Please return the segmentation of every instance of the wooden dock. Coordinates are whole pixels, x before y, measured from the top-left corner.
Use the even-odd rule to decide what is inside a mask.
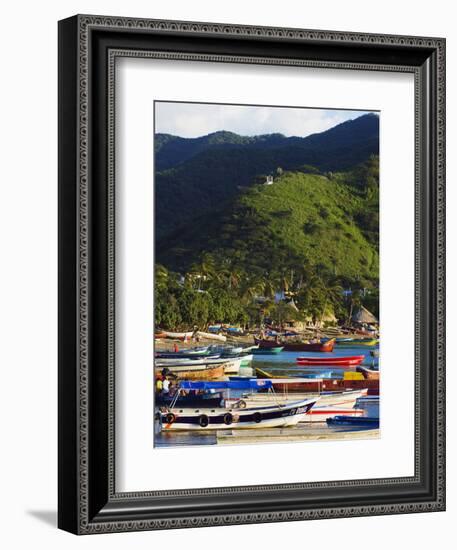
[[[264,443],[297,442],[310,441],[362,440],[367,439],[378,439],[380,436],[380,429],[364,430],[341,430],[329,429],[325,423],[320,426],[299,426],[291,428],[282,428],[247,430],[217,430],[217,445]]]

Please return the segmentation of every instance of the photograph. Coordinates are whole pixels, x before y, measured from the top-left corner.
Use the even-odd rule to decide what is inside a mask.
[[[154,361],[151,389],[154,393],[154,448],[340,440],[382,438],[380,422],[380,340],[381,336],[379,259],[380,111],[304,106],[247,105],[154,100],[154,266]]]

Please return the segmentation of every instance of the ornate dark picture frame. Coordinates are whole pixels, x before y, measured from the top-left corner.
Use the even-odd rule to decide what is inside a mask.
[[[445,120],[445,39],[366,34],[78,15],[59,22],[59,518],[59,527],[78,534],[296,520],[445,510],[444,240]],[[114,481],[114,151],[114,96],[115,60],[117,56],[319,67],[414,73],[415,83],[416,276],[415,439],[415,473],[414,477],[209,489],[157,491],[130,494],[116,492]]]

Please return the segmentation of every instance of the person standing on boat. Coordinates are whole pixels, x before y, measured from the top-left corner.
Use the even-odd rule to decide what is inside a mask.
[[[156,390],[159,395],[162,393],[163,389],[163,384],[162,377],[160,376],[158,376],[156,382]]]
[[[162,387],[163,385],[162,393],[165,395],[169,395],[170,381],[166,378],[165,377],[162,383]]]

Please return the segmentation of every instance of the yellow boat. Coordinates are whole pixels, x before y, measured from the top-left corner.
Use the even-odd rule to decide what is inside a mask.
[[[373,339],[357,339],[349,341],[345,341],[339,342],[337,340],[337,346],[340,347],[372,347],[378,344],[379,340],[375,338]]]

